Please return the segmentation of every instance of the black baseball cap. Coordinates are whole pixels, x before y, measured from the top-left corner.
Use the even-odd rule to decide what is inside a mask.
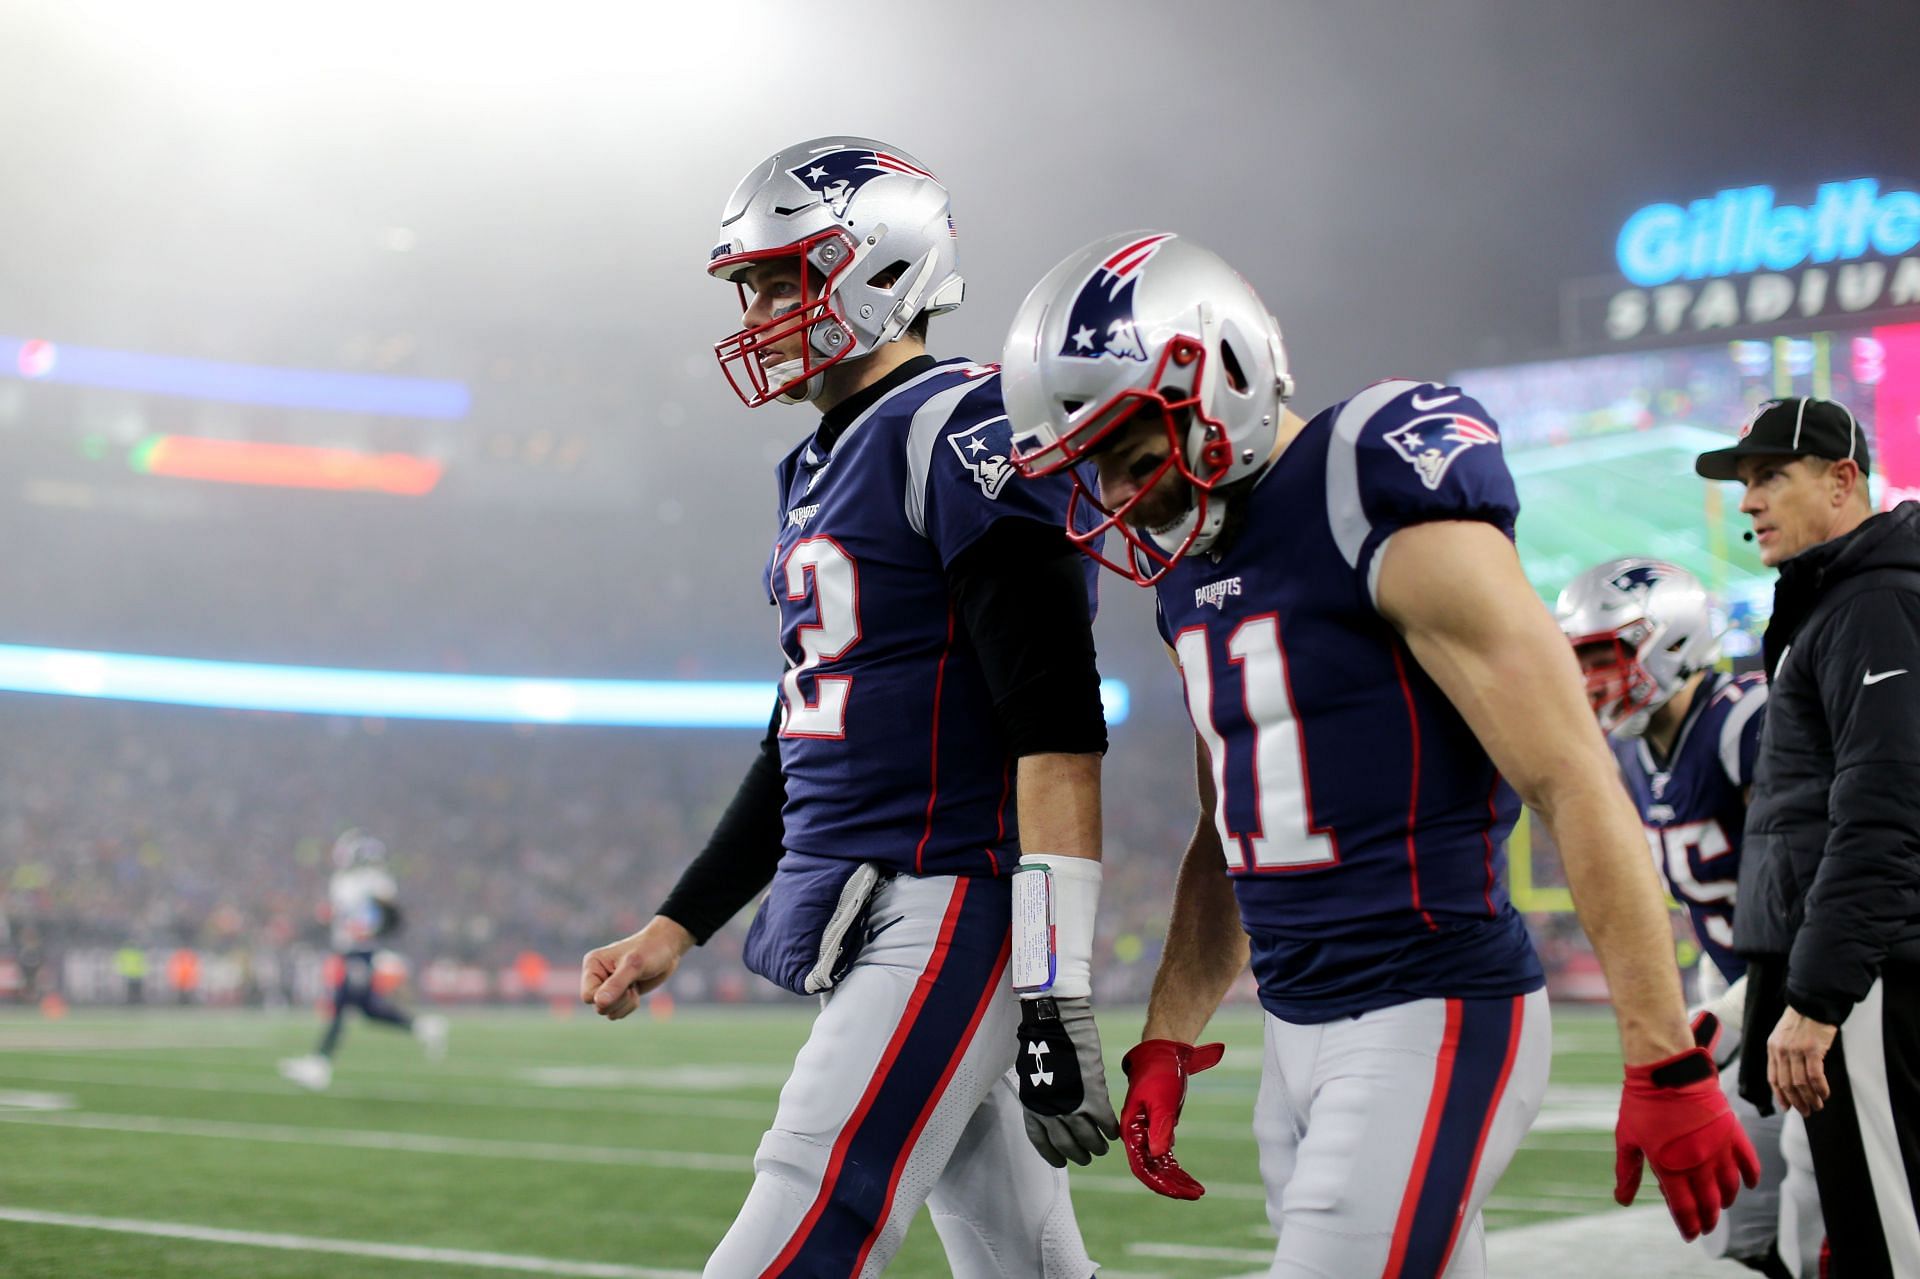
[[[1858,464],[1863,475],[1870,473],[1868,441],[1851,412],[1839,402],[1815,397],[1795,397],[1765,401],[1740,432],[1735,446],[1700,454],[1694,466],[1700,477],[1717,480],[1737,480],[1740,459],[1753,456],[1814,456],[1830,460],[1851,459]]]

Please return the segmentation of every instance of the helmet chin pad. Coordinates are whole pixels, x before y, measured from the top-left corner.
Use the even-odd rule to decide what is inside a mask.
[[[783,387],[773,396],[783,403],[797,405],[818,401],[824,386],[824,374],[816,372],[810,376],[805,373],[806,361],[796,359],[771,366],[767,371],[769,383]]]

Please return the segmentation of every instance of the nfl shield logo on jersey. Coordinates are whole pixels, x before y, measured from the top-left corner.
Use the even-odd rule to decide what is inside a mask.
[[[1003,416],[981,424],[965,432],[948,436],[947,441],[975,482],[989,499],[997,499],[1007,481],[1015,472],[1008,458],[1011,451],[1011,428],[1008,419]]]
[[[1477,419],[1456,414],[1432,414],[1409,422],[1385,434],[1384,438],[1402,458],[1413,466],[1427,489],[1436,490],[1456,457],[1474,445],[1499,443],[1499,435],[1492,426]]]
[[[1133,303],[1134,287],[1140,272],[1171,234],[1154,234],[1123,246],[1096,268],[1074,296],[1069,316],[1067,334],[1059,355],[1079,358],[1146,360],[1146,351],[1136,332]]]
[[[790,174],[821,196],[836,217],[845,217],[850,200],[866,183],[879,176],[891,173],[937,181],[933,175],[906,160],[885,151],[862,149],[841,149],[815,156],[803,165],[787,170]]]

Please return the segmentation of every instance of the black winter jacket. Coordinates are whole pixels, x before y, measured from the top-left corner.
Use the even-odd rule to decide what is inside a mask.
[[[1920,964],[1920,502],[1905,502],[1845,535],[1802,552],[1782,567],[1765,644],[1771,691],[1752,800],[1747,815],[1735,926],[1735,949],[1778,973],[1784,956],[1784,1002],[1809,1018],[1838,1025],[1888,963]]]

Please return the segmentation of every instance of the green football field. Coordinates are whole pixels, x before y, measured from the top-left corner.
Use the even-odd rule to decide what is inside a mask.
[[[1728,444],[1726,436],[1694,427],[1671,425],[1645,431],[1596,437],[1549,448],[1514,450],[1508,458],[1521,499],[1519,542],[1524,566],[1535,587],[1551,600],[1573,575],[1602,561],[1620,556],[1641,555],[1667,559],[1693,572],[1722,600],[1764,586],[1770,595],[1771,577],[1761,566],[1756,551],[1740,538],[1750,522],[1738,512],[1738,486],[1706,484],[1693,472],[1699,452]]]
[[[805,1008],[683,1011],[663,1021],[642,1015],[617,1025],[541,1011],[455,1016],[450,1059],[429,1065],[409,1038],[359,1023],[350,1028],[331,1091],[309,1095],[277,1078],[275,1059],[308,1049],[316,1024],[300,1014],[78,1012],[56,1022],[23,1013],[0,1015],[0,1273],[10,1277],[350,1276],[373,1279],[511,1272],[633,1278],[695,1275],[745,1194],[753,1150],[808,1021]],[[1180,1132],[1180,1154],[1210,1192],[1192,1205],[1156,1198],[1132,1181],[1117,1153],[1074,1175],[1076,1205],[1091,1249],[1110,1277],[1231,1277],[1262,1271],[1271,1251],[1249,1122],[1260,1058],[1258,1010],[1233,1008],[1214,1027],[1232,1048],[1223,1066],[1197,1079]],[[1604,1013],[1575,1009],[1556,1014],[1553,1090],[1543,1120],[1494,1194],[1487,1223],[1495,1230],[1610,1209],[1611,1115],[1618,1069],[1612,1022]],[[946,1274],[936,1237],[923,1215],[891,1274]],[[1132,1042],[1139,1010],[1117,1010],[1105,1019],[1109,1046]]]

